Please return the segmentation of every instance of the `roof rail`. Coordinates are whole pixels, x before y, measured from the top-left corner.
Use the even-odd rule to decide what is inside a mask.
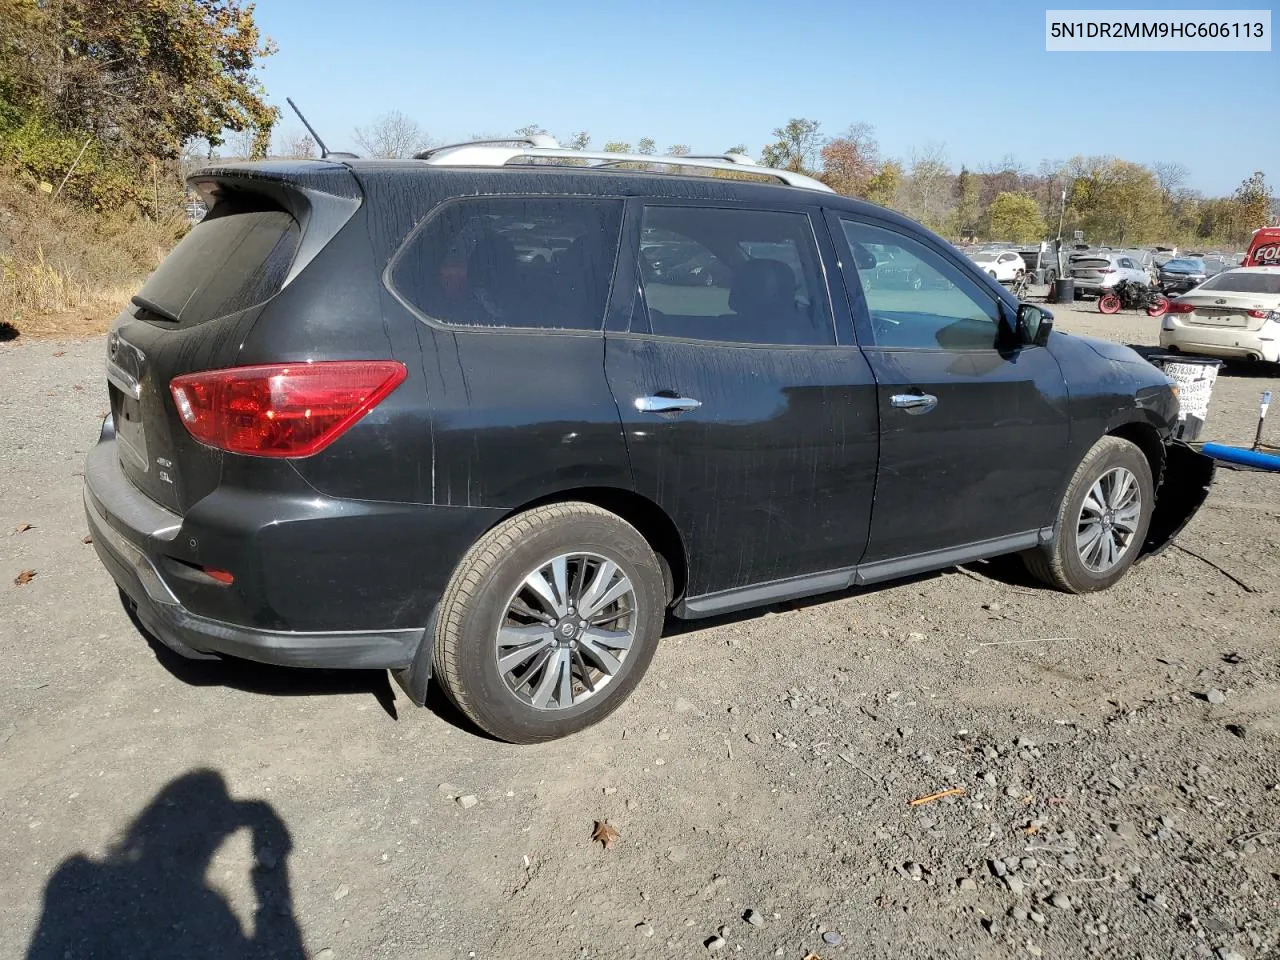
[[[703,159],[716,160],[724,160],[730,162],[748,166],[759,166],[758,162],[749,156],[741,153],[733,152],[726,152],[722,154],[696,154],[682,155],[689,159],[699,160]]]
[[[436,148],[416,154],[416,158],[433,165],[499,167],[525,160],[576,160],[591,166],[613,167],[620,164],[655,165],[725,170],[740,173],[749,173],[778,180],[787,185],[826,192],[834,192],[829,186],[814,178],[787,170],[758,165],[742,154],[670,156],[574,150],[564,148],[549,137],[553,146],[541,143],[542,137],[474,141]]]
[[[504,138],[479,139],[452,144],[431,147],[414,155],[414,159],[426,160],[437,154],[464,147],[477,146],[497,146],[519,144],[534,148],[561,149],[561,144],[552,136],[545,134],[534,134],[527,136],[515,136]]]

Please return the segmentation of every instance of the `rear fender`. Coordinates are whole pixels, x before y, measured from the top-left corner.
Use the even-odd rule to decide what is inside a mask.
[[[1139,560],[1161,553],[1181,532],[1202,506],[1207,498],[1216,470],[1216,461],[1181,441],[1166,441],[1164,467],[1157,492],[1155,508]]]

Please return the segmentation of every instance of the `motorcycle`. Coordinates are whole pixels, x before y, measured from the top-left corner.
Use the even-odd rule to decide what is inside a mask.
[[[1122,309],[1142,309],[1151,317],[1163,316],[1169,308],[1169,300],[1160,291],[1158,287],[1127,280],[1121,280],[1098,299],[1098,310],[1104,314],[1116,314]]]

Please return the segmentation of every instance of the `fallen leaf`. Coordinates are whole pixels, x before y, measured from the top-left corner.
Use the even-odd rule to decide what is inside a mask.
[[[618,830],[606,821],[595,821],[594,828],[591,838],[593,842],[597,841],[602,843],[603,849],[610,851],[621,836]]]
[[[91,535],[87,535],[83,538],[82,542],[86,544],[93,544],[93,539]]]
[[[965,793],[965,789],[960,787],[955,787],[931,794],[919,797],[908,801],[908,805],[914,807],[933,802],[940,799],[953,796],[963,796]]]
[[[14,578],[14,583],[19,586],[27,584],[35,577],[36,573],[34,570],[23,570]]]
[[[65,355],[65,351],[57,351],[52,354],[53,357],[61,357]]]
[[[34,525],[29,523],[23,523],[15,528],[14,533],[22,533],[30,530],[34,528]]]

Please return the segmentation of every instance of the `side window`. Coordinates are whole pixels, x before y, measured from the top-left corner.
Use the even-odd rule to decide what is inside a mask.
[[[843,259],[846,282],[861,288],[869,312],[871,333],[876,347],[946,350],[993,349],[997,338],[999,317],[997,301],[957,267],[929,247],[905,235],[857,221],[841,219],[851,256]]]
[[[835,341],[825,286],[809,217],[802,213],[658,205],[643,207],[639,263],[650,331],[654,334],[712,341],[767,344],[831,345]]]
[[[1136,269],[1135,263],[1129,258],[1120,258],[1119,265],[1124,268],[1131,269]]]
[[[398,256],[391,278],[394,289],[430,318],[443,323],[470,326],[590,330],[602,328],[621,226],[622,201],[584,198],[474,198],[446,204],[415,234]]]

